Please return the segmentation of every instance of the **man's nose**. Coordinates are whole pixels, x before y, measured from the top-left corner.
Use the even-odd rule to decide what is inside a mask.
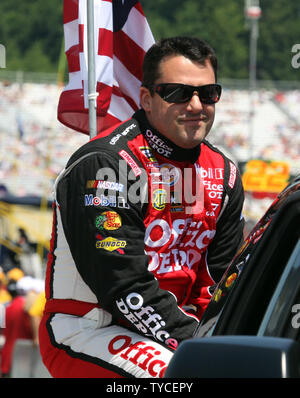
[[[203,105],[201,101],[197,92],[194,92],[193,96],[192,97],[189,101],[187,107],[188,110],[194,112],[198,112],[202,110],[203,109]]]

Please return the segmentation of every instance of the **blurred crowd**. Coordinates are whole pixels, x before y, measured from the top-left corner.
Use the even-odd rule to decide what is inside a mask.
[[[0,377],[5,378],[12,376],[14,365],[15,347],[17,343],[24,340],[31,345],[32,349],[29,353],[38,352],[38,331],[40,320],[42,316],[45,303],[44,280],[44,269],[42,261],[36,252],[36,244],[30,241],[24,228],[19,228],[18,232],[19,236],[16,242],[14,242],[14,247],[18,248],[17,252],[10,250],[3,246],[0,246],[1,251],[0,262]]]
[[[216,115],[216,121],[213,132],[210,136],[210,140],[225,147],[235,158],[237,162],[245,161],[251,158],[256,158],[266,160],[274,160],[287,161],[291,163],[292,171],[300,171],[300,90],[291,90],[283,92],[279,92],[275,90],[258,90],[251,94],[246,90],[230,90],[225,88],[222,94],[222,98],[220,102],[217,106]]]
[[[19,268],[15,267],[6,272],[0,267],[0,350],[1,378],[11,377],[14,364],[14,351],[16,343],[20,340],[29,340],[33,347],[38,347],[38,330],[45,303],[44,280],[27,275]]]
[[[0,183],[4,184],[11,193],[20,196],[26,195],[51,197],[53,181],[64,166],[67,159],[75,149],[87,141],[89,136],[77,133],[65,127],[57,121],[56,112],[60,90],[57,85],[41,84],[0,82]]]

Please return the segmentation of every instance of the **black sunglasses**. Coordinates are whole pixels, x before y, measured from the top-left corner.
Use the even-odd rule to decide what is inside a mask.
[[[200,101],[205,104],[214,104],[218,102],[221,96],[222,88],[219,84],[211,84],[200,86],[194,86],[176,83],[161,83],[154,86],[154,91],[164,100],[169,103],[182,103],[190,101],[196,91],[198,94]]]

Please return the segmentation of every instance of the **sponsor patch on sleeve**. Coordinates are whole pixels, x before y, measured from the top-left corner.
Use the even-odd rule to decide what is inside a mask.
[[[102,189],[107,190],[105,189],[116,191],[123,192],[124,188],[124,185],[120,183],[116,182],[109,181],[103,180],[88,180],[86,184],[86,188],[93,189]]]
[[[132,169],[134,174],[136,177],[142,174],[142,170],[140,168],[134,160],[125,150],[121,150],[119,153],[119,154],[126,162],[131,168]]]
[[[119,229],[122,225],[121,217],[120,216],[117,212],[113,211],[106,211],[97,216],[95,220],[95,225],[97,229],[102,230],[115,230]]]
[[[96,249],[103,249],[110,252],[114,251],[118,251],[120,254],[124,254],[124,252],[123,248],[125,248],[127,244],[128,243],[124,240],[120,240],[112,237],[106,237],[108,238],[101,239],[97,241],[96,242]]]

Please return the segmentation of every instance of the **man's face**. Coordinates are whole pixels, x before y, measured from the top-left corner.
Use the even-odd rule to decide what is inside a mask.
[[[145,111],[148,119],[152,126],[174,143],[183,148],[192,148],[200,144],[210,131],[214,120],[215,112],[215,105],[202,104],[197,93],[187,102],[178,104],[165,102],[156,92],[153,97],[147,88],[141,87],[140,95],[141,105]],[[178,83],[199,86],[215,83],[215,77],[213,68],[208,60],[204,65],[194,62],[183,56],[179,55],[175,55],[167,58],[162,61],[160,65],[160,77],[154,84],[167,83]]]

